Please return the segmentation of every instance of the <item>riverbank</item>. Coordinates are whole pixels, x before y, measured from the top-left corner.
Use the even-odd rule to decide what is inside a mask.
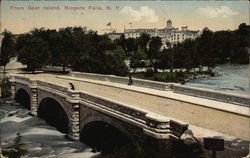
[[[132,76],[135,78],[150,80],[154,81],[167,82],[172,82],[184,84],[189,81],[201,78],[204,78],[218,76],[218,73],[210,70],[206,70],[208,71],[201,71],[203,72],[197,71],[198,72],[184,71],[164,72],[156,72],[151,71],[136,73],[132,73]]]
[[[168,71],[164,72],[160,72],[154,73],[153,71],[149,72],[145,72],[141,71],[140,72],[132,73],[132,78],[137,78],[155,81],[166,82],[172,82],[184,84],[187,86],[200,88],[213,90],[225,93],[241,94],[248,95],[250,94],[250,84],[249,80],[250,76],[250,68],[249,64],[240,65],[240,64],[237,65],[226,64],[222,65],[219,65],[212,69],[212,71],[208,71],[205,67],[205,71],[201,72],[197,71],[186,71],[179,69],[177,69],[172,72]]]

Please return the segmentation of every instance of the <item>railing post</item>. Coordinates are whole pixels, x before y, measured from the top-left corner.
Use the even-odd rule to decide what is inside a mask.
[[[80,140],[80,109],[80,103],[79,105],[80,99],[80,94],[79,92],[74,90],[68,89],[69,96],[70,96],[67,100],[71,105],[72,109],[72,113],[71,117],[69,121],[69,133],[68,137],[73,140]]]
[[[31,113],[33,116],[37,116],[38,106],[37,90],[37,81],[32,81],[31,85],[29,86],[31,89],[31,93],[32,91],[31,96],[31,110],[30,108]]]

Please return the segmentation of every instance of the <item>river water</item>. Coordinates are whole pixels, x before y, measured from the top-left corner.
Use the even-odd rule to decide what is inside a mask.
[[[205,89],[210,89],[222,92],[238,94],[249,95],[250,93],[249,84],[250,72],[249,65],[234,65],[236,66],[230,65],[221,65],[214,68],[214,71],[218,72],[219,75],[215,77],[209,77],[192,80],[186,83],[185,85],[192,87],[204,88]]]
[[[98,157],[99,153],[91,152],[92,148],[87,147],[84,143],[71,141],[65,138],[65,134],[59,132],[53,127],[49,125],[43,120],[37,117],[30,116],[28,110],[20,106],[13,105],[9,104],[2,104],[0,107],[0,112],[1,126],[0,130],[1,134],[1,144],[3,149],[13,144],[13,140],[15,139],[17,133],[20,133],[22,137],[22,141],[25,145],[24,147],[28,150],[28,154],[23,157],[25,158],[27,157],[32,158],[83,158]]]

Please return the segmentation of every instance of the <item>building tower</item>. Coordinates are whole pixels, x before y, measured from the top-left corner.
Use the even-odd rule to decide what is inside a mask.
[[[167,26],[166,27],[167,29],[171,29],[172,27],[172,21],[169,19],[167,22]]]

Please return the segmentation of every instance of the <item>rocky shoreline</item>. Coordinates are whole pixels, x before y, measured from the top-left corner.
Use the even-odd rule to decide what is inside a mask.
[[[198,79],[204,78],[215,77],[219,76],[219,73],[217,72],[207,71],[203,71],[205,72],[195,72],[189,75],[185,78],[183,82],[179,82],[182,84],[184,84],[190,81],[192,81]]]

